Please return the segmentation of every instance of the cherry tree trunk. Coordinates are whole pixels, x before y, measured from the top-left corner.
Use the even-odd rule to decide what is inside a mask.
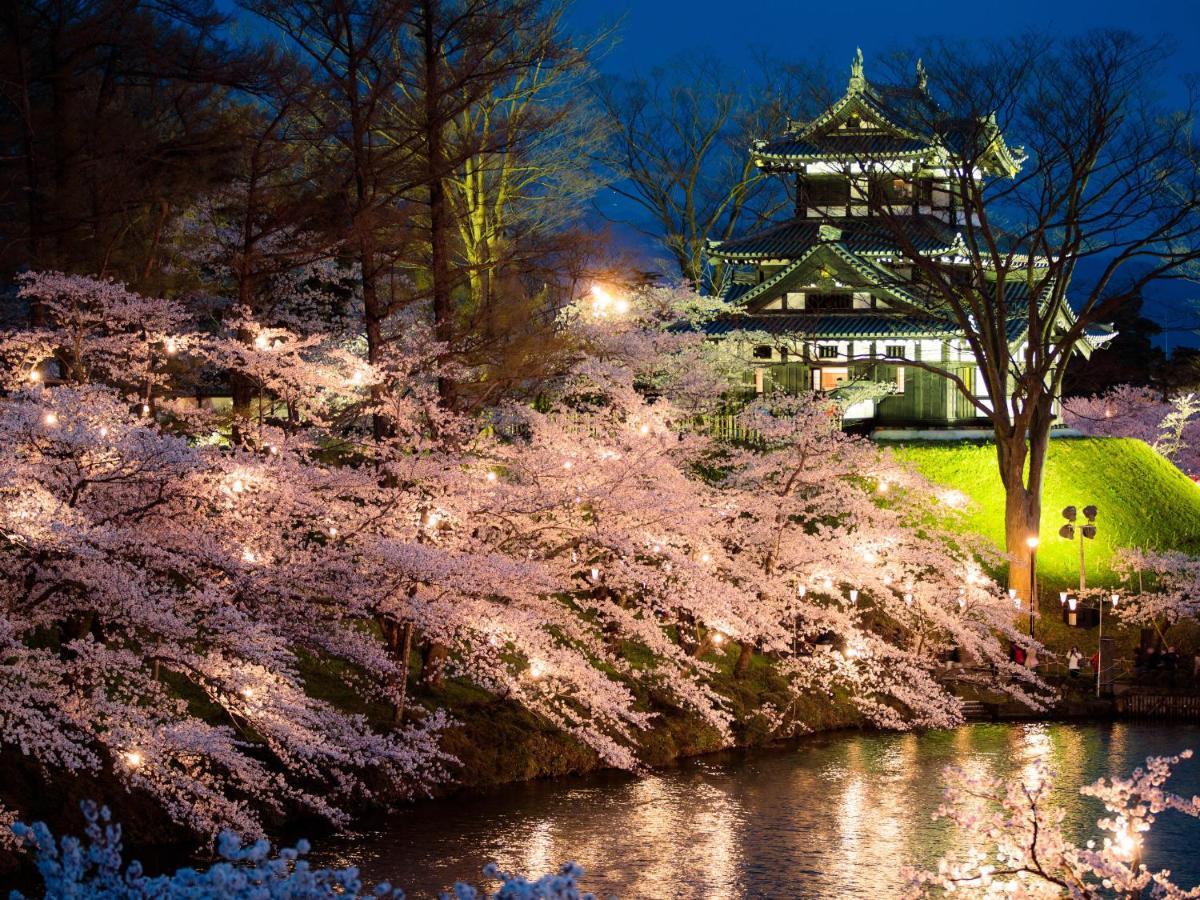
[[[740,643],[739,655],[737,659],[733,670],[735,677],[739,678],[743,677],[748,671],[752,657],[754,647],[753,642],[746,641]]]

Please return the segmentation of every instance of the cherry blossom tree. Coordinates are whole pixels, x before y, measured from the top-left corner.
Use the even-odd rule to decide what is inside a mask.
[[[1200,558],[1176,551],[1154,551],[1126,548],[1118,551],[1113,560],[1113,570],[1129,582],[1131,588],[1122,598],[1116,614],[1129,625],[1156,627],[1162,632],[1181,620],[1194,619],[1200,612]]]
[[[1065,811],[1053,800],[1053,777],[1044,760],[1035,759],[1020,778],[999,779],[982,772],[951,768],[947,770],[948,787],[937,816],[947,818],[968,835],[968,850],[941,860],[933,872],[909,871],[911,897],[940,896],[947,893],[970,897],[1004,896],[1093,898],[1146,896],[1179,898],[1196,896],[1195,890],[1175,885],[1168,870],[1153,871],[1141,862],[1140,851],[1144,836],[1166,810],[1200,817],[1200,798],[1183,798],[1163,789],[1174,768],[1193,754],[1187,749],[1174,757],[1151,757],[1128,778],[1101,779],[1079,791],[1101,801],[1107,813],[1097,821],[1098,836],[1081,846],[1070,840],[1064,827]]]
[[[1200,474],[1200,399],[1193,393],[1180,394],[1167,400],[1144,388],[1125,385],[1099,396],[1066,398],[1062,403],[1063,417],[1066,424],[1090,436],[1136,438],[1145,441],[1194,478]]]
[[[445,677],[460,678],[530,710],[589,747],[607,764],[635,768],[640,735],[657,720],[645,691],[697,717],[728,743],[737,724],[722,679],[741,676],[756,651],[784,674],[794,694],[839,692],[872,722],[895,728],[959,722],[955,685],[968,681],[1039,706],[1046,692],[1034,675],[1007,662],[1007,642],[1028,642],[1013,628],[1014,604],[985,575],[982,549],[950,534],[929,486],[870,444],[840,432],[837,409],[818,397],[766,397],[741,414],[750,444],[717,439],[703,423],[738,363],[675,323],[710,312],[689,290],[657,289],[619,300],[599,292],[562,312],[560,375],[541,383],[536,406],[505,399],[479,414],[447,408],[438,389],[445,352],[416,313],[369,365],[358,337],[231,316],[222,330],[201,329],[182,304],[138,296],[116,284],[50,273],[29,275],[23,288],[49,311],[44,328],[0,336],[8,393],[0,402],[3,587],[0,591],[1,740],[50,771],[108,772],[128,788],[148,792],[178,821],[207,834],[229,824],[254,835],[263,817],[302,807],[341,821],[348,803],[417,793],[454,772],[438,741],[447,720],[438,688]],[[235,373],[259,393],[254,416],[236,421],[187,398],[178,385],[194,371]],[[322,698],[311,687],[312,671],[343,681],[364,706],[391,710],[369,719]],[[806,726],[782,710],[762,709],[769,726],[790,733]]]

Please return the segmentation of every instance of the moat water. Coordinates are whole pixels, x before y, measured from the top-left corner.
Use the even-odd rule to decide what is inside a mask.
[[[1034,759],[1045,757],[1060,776],[1059,798],[1067,810],[1067,827],[1078,840],[1094,836],[1101,807],[1075,790],[1101,776],[1125,775],[1151,755],[1169,755],[1190,747],[1200,752],[1200,728],[1184,725],[1023,723],[969,726],[957,730],[908,735],[840,733],[812,739],[794,749],[699,759],[650,775],[601,774],[516,785],[483,796],[424,802],[397,814],[377,828],[323,847],[319,863],[359,866],[368,884],[384,880],[405,888],[410,898],[435,897],[459,878],[480,884],[479,871],[490,861],[513,873],[544,874],[573,859],[587,870],[582,885],[599,897],[642,898],[885,898],[898,895],[903,864],[929,865],[961,843],[964,836],[932,816],[942,799],[944,767],[954,765],[1017,778]],[[1148,865],[1171,867],[1179,884],[1200,885],[1200,821],[1166,812],[1147,840],[1143,856]],[[1169,787],[1188,797],[1200,794],[1200,759],[1183,762]]]

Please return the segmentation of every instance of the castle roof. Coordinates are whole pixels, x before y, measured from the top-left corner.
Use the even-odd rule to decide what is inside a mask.
[[[1017,171],[1024,156],[1008,148],[992,115],[971,119],[951,116],[936,103],[929,91],[923,67],[918,63],[913,85],[874,84],[865,78],[861,50],[856,53],[845,94],[818,116],[807,122],[791,122],[784,134],[754,143],[751,149],[756,165],[763,169],[791,170],[809,163],[825,161],[844,164],[860,161],[918,159],[936,165],[950,155],[969,156],[972,165],[979,165],[996,174],[1012,175]]]
[[[868,256],[895,256],[901,252],[896,228],[902,229],[902,236],[919,252],[926,255],[939,255],[953,252],[962,245],[957,228],[934,216],[913,216],[890,226],[880,220],[867,217],[846,217],[833,222],[810,218],[795,218],[760,232],[735,239],[709,243],[709,255],[729,261],[772,259],[794,259],[802,255],[814,245],[825,240],[836,240],[853,253]]]

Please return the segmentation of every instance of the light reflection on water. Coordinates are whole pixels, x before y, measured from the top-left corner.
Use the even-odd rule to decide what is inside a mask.
[[[951,732],[900,735],[842,734],[816,739],[798,749],[698,761],[644,777],[608,774],[519,785],[482,797],[430,801],[395,815],[383,828],[346,841],[316,859],[322,864],[359,865],[368,884],[384,880],[406,888],[410,897],[433,897],[457,878],[474,878],[485,863],[496,860],[505,871],[542,875],[573,859],[589,871],[583,885],[598,895],[637,898],[870,897],[877,899],[896,895],[904,863],[932,864],[940,855],[961,846],[961,836],[931,818],[942,797],[941,771],[947,764],[1006,777],[1029,778],[1034,759],[1046,758],[1067,785],[1078,785],[1104,775],[1124,775],[1147,756],[1173,754],[1188,746],[1200,750],[1200,730],[1193,726],[1130,725],[980,724]],[[1148,865],[1169,865],[1184,885],[1200,884],[1200,859],[1191,858],[1200,840],[1200,823],[1168,812],[1152,832],[1144,855]],[[1079,838],[1092,835],[1100,807],[1070,790],[1059,790],[1069,826]],[[1184,762],[1171,786],[1185,797],[1200,793],[1200,761]]]

